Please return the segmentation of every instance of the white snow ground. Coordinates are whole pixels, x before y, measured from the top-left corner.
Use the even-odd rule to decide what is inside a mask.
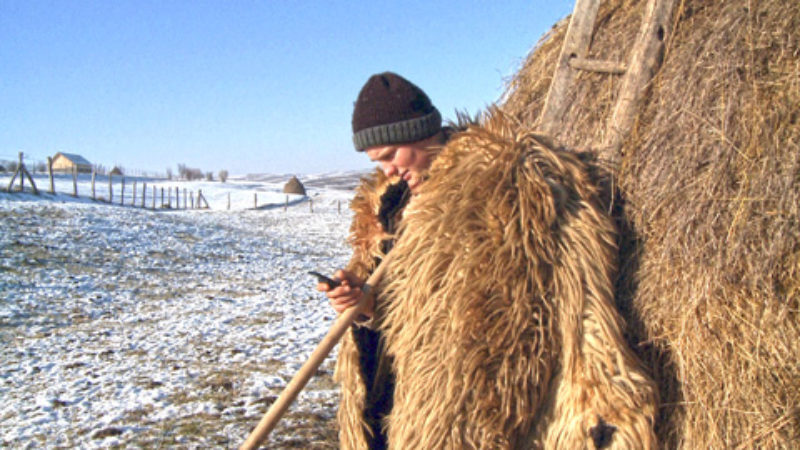
[[[308,197],[288,196],[281,193],[283,180],[260,181],[255,177],[220,183],[163,182],[158,185],[203,190],[212,210],[154,210],[96,202],[82,197],[0,193],[0,448],[53,448],[58,447],[237,448],[327,331],[336,316],[306,271],[330,272],[346,263],[350,253],[346,240],[351,215],[347,206],[353,192],[336,186],[352,186],[359,174],[309,178]],[[269,448],[302,447],[335,448],[334,418],[338,394],[331,379],[334,355],[330,357],[271,436]],[[72,193],[72,177],[60,176],[55,191]],[[88,176],[79,182],[79,195],[90,195]],[[44,176],[36,180],[40,191],[50,189]],[[127,180],[126,206],[131,203],[131,180]],[[0,176],[0,186],[6,187],[11,176]],[[256,191],[260,209],[252,209]]]

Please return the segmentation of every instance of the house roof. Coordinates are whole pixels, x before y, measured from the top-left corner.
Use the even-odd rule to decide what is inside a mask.
[[[64,157],[73,163],[77,165],[91,165],[91,163],[83,157],[79,155],[67,153],[59,152],[54,156],[57,157],[60,155]]]

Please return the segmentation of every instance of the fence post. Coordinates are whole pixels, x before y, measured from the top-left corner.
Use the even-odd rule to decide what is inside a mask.
[[[255,192],[254,195],[254,209],[257,209],[257,192]]]
[[[108,202],[111,203],[113,202],[113,197],[112,180],[113,174],[111,173],[109,173],[109,197]]]
[[[146,193],[146,182],[143,181],[143,190],[141,204],[141,208],[145,209]]]
[[[285,205],[284,210],[285,212],[288,211],[288,195],[286,195],[285,200]]]
[[[184,188],[184,209],[188,209],[187,194],[187,188]]]
[[[337,214],[341,215],[341,200],[337,200]]]
[[[73,178],[73,196],[76,197],[78,196],[77,179],[77,167],[73,166],[72,174]]]
[[[52,161],[53,163],[52,157],[48,156],[47,159],[48,163],[48,167],[50,186],[50,192],[51,194],[55,194],[54,183],[54,178],[52,166]]]
[[[34,194],[39,195],[39,193],[37,189],[34,181],[32,177],[24,165],[23,158],[23,152],[19,152],[19,165],[17,169],[11,179],[8,186],[8,191],[11,192],[15,178],[18,174],[20,177],[20,192],[24,192],[24,177],[27,176],[31,184]]]
[[[180,198],[180,190],[179,186],[176,186],[176,204],[175,209],[180,209],[179,196]]]
[[[24,174],[22,171],[23,166],[24,168],[23,157],[23,152],[19,152],[19,166],[18,170],[20,174],[20,192],[24,192]]]
[[[192,209],[195,209],[195,202],[194,198],[194,194],[193,190],[190,194],[191,206]]]
[[[93,167],[92,172],[91,188],[92,194],[92,200],[96,200],[95,180],[96,176],[96,169],[94,168]]]
[[[230,192],[228,192],[227,195],[227,210],[230,210],[231,206],[230,197]]]
[[[165,188],[161,187],[161,207],[163,208],[165,203],[164,202],[164,189]]]
[[[313,199],[309,198],[309,210],[312,214],[313,212]]]
[[[134,180],[133,185],[133,193],[131,206],[133,206],[135,207],[137,191],[136,190],[136,186],[137,182],[138,181]]]
[[[155,210],[156,208],[157,188],[154,184],[153,188],[153,192],[152,209]]]
[[[202,209],[202,205],[201,201],[206,203],[206,209],[210,208],[209,207],[208,203],[205,199],[202,194],[202,190],[198,189],[198,196],[197,203],[198,209]]]
[[[121,188],[120,205],[123,206],[124,206],[124,202],[125,182],[125,178],[126,177],[122,176],[121,183]]]

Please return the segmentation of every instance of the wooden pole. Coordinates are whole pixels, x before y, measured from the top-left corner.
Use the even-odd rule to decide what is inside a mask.
[[[122,176],[121,181],[121,190],[120,201],[120,205],[124,205],[124,201],[125,185],[125,178],[126,177]]]
[[[382,279],[391,259],[391,252],[376,269],[365,283],[362,289],[364,293],[359,303],[355,306],[348,309],[339,316],[323,339],[306,362],[283,390],[279,398],[272,404],[259,423],[238,450],[248,450],[255,449],[265,440],[291,404],[328,355],[361,312],[364,307],[375,295],[374,288]]]
[[[626,73],[627,68],[624,64],[613,61],[598,60],[592,59],[575,57],[569,60],[569,66],[574,69],[600,73],[605,73],[619,75]]]
[[[561,52],[555,66],[555,70],[540,118],[539,129],[552,136],[560,123],[568,102],[568,94],[574,78],[574,71],[570,68],[569,61],[574,58],[585,58],[590,44],[600,0],[576,0],[575,6],[566,33]]]
[[[145,209],[146,199],[146,182],[143,181],[143,190],[141,204],[141,208]]]
[[[32,189],[35,195],[39,195],[39,193],[34,181],[32,177],[25,166],[24,165],[24,164],[20,166],[22,171],[21,178],[26,175],[32,187]]]
[[[180,196],[180,190],[179,186],[176,186],[176,204],[175,208],[178,209],[180,209],[180,204],[179,200]]]
[[[337,203],[337,214],[341,215],[341,200],[338,200]]]
[[[54,177],[52,165],[53,161],[52,157],[48,156],[47,158],[48,164],[48,169],[50,185],[50,192],[51,194],[55,194],[54,183]]]
[[[76,197],[78,196],[77,179],[77,167],[73,166],[72,174],[73,184],[73,196]]]
[[[184,188],[184,209],[186,209],[188,208],[187,195],[187,188]]]
[[[227,195],[227,210],[229,210],[231,209],[230,192],[228,192]]]
[[[17,175],[21,175],[20,166],[18,166],[13,175],[8,185],[7,191],[12,192],[13,185]]]
[[[288,195],[286,195],[285,202],[285,206],[284,211],[288,211]]]
[[[136,186],[137,182],[138,181],[134,180],[133,185],[133,192],[131,206],[135,206],[136,202],[136,197],[137,193]]]
[[[23,153],[19,151],[19,158],[18,171],[20,175],[20,192],[24,192],[24,170]]]
[[[96,169],[93,168],[92,171],[91,187],[92,195],[92,200],[96,200],[95,180],[96,178]]]
[[[153,188],[153,192],[152,209],[155,210],[156,208],[157,188],[154,184]]]
[[[210,208],[207,201],[206,200],[202,194],[202,190],[198,190],[198,196],[197,203],[198,209],[203,208],[201,201],[206,204],[204,208],[206,209]]]
[[[163,208],[165,203],[164,202],[165,192],[164,194],[164,189],[165,188],[161,187],[161,207]]]
[[[257,209],[258,205],[257,197],[257,193],[258,192],[254,193],[254,209]]]
[[[111,203],[113,202],[113,197],[112,180],[113,174],[111,173],[109,173],[109,197],[108,202]]]
[[[309,198],[309,210],[312,214],[313,212],[313,199]]]
[[[669,34],[672,30],[670,23],[676,0],[648,0],[642,24],[631,52],[631,58],[619,89],[618,99],[606,126],[606,133],[601,152],[601,156],[611,161],[615,161],[619,159],[622,146],[631,131],[643,97],[652,78],[658,70],[663,59],[664,47]]]

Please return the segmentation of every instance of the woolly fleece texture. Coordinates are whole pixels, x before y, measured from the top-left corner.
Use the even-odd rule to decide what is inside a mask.
[[[622,338],[623,325],[613,303],[613,279],[616,269],[615,228],[601,205],[597,172],[582,156],[553,148],[545,137],[518,130],[502,112],[491,110],[478,125],[454,136],[436,159],[420,194],[408,205],[386,280],[380,284],[376,320],[384,334],[396,377],[394,407],[385,424],[391,448],[596,448],[656,448],[653,425],[656,408],[656,388]],[[350,231],[354,252],[349,268],[364,276],[372,269],[384,235],[375,218],[379,196],[390,182],[379,171],[364,181],[351,205],[356,214]],[[361,413],[365,389],[359,376],[355,346],[348,332],[340,350],[336,376],[343,386],[339,415],[341,448],[366,448]]]

